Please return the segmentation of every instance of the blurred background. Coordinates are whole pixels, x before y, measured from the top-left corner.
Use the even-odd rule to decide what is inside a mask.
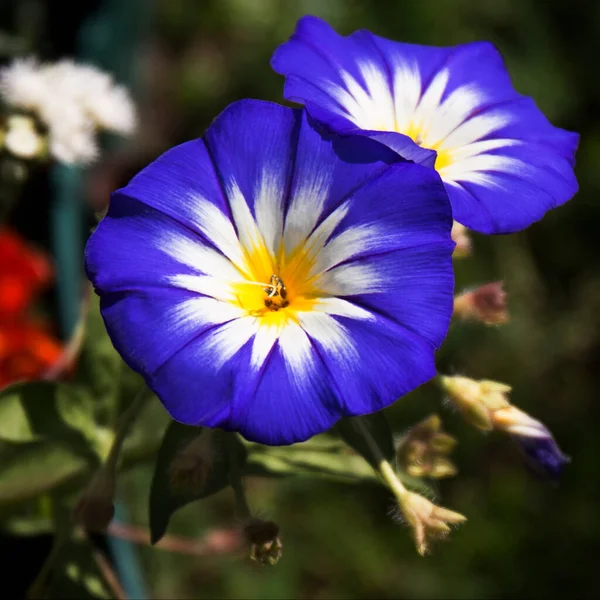
[[[599,384],[600,360],[600,262],[598,197],[600,193],[600,88],[597,59],[600,55],[600,4],[582,0],[241,0],[82,0],[70,5],[33,0],[0,2],[0,45],[3,63],[19,52],[32,52],[49,61],[68,55],[97,64],[131,88],[141,114],[139,133],[125,144],[107,140],[102,160],[89,169],[65,174],[52,168],[39,171],[29,181],[9,223],[29,242],[55,258],[56,282],[42,298],[46,317],[56,337],[65,339],[78,305],[63,299],[75,285],[84,239],[94,222],[93,213],[105,207],[109,193],[168,147],[199,135],[228,103],[246,97],[282,102],[283,79],[268,66],[272,51],[292,34],[297,18],[309,13],[322,16],[343,35],[364,27],[382,36],[408,42],[443,46],[488,39],[501,49],[517,90],[533,97],[553,124],[582,134],[576,168],[581,190],[575,198],[521,234],[493,237],[473,236],[473,256],[456,262],[457,289],[504,279],[512,320],[505,326],[454,325],[438,359],[440,372],[497,380],[513,385],[512,402],[545,423],[572,461],[556,486],[531,473],[508,437],[480,434],[443,406],[439,390],[428,385],[398,402],[386,413],[398,432],[434,411],[443,417],[447,430],[461,440],[455,455],[459,475],[435,485],[444,505],[465,514],[470,520],[426,558],[416,555],[408,530],[391,519],[392,498],[383,488],[351,486],[304,478],[250,480],[250,504],[280,525],[285,555],[275,568],[265,568],[228,553],[202,556],[139,545],[136,549],[148,597],[161,598],[585,598],[597,598],[597,563],[600,552]],[[49,544],[47,536],[22,537],[6,531],[1,540],[3,583],[18,590],[39,567]],[[190,505],[174,516],[169,533],[192,538],[231,524],[232,500],[227,489],[208,500]],[[131,525],[147,528],[147,492],[153,468],[151,462],[124,475],[122,496]],[[61,235],[61,218],[76,224],[73,235]]]

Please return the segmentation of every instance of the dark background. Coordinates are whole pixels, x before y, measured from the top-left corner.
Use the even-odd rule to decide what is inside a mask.
[[[516,448],[502,435],[485,436],[473,430],[443,406],[437,389],[428,385],[389,408],[388,415],[399,431],[431,412],[440,410],[448,430],[461,440],[455,456],[460,475],[437,486],[443,504],[466,515],[470,520],[428,558],[416,556],[407,530],[389,516],[393,501],[382,488],[357,488],[304,479],[250,481],[251,504],[281,525],[285,556],[274,569],[260,568],[236,557],[199,559],[146,548],[140,553],[153,597],[233,598],[597,598],[600,523],[597,506],[600,500],[598,374],[600,366],[600,293],[598,200],[600,193],[600,68],[600,4],[591,1],[473,0],[193,0],[43,2],[26,0],[0,3],[1,29],[28,34],[32,49],[46,59],[79,53],[110,68],[133,88],[143,118],[137,140],[114,149],[89,174],[85,200],[97,208],[107,201],[107,193],[171,145],[199,135],[227,104],[244,96],[282,102],[282,78],[269,69],[271,52],[291,34],[297,17],[310,13],[325,17],[341,34],[364,28],[395,40],[444,46],[484,39],[494,42],[503,54],[517,90],[532,96],[553,124],[582,134],[576,168],[581,190],[573,200],[521,234],[493,237],[474,236],[474,256],[456,263],[457,289],[503,278],[510,299],[511,323],[500,328],[455,324],[439,356],[440,371],[503,381],[513,386],[513,403],[543,421],[572,460],[558,486],[539,479],[529,472]],[[41,173],[30,183],[13,223],[30,239],[50,248],[45,220],[53,199],[47,174]],[[190,536],[231,521],[231,498],[226,491],[210,500],[184,509],[173,521],[171,531]],[[134,523],[147,524],[146,497],[151,471],[150,464],[127,475],[124,488]],[[99,10],[109,5],[121,22],[135,25],[96,45],[81,37]]]

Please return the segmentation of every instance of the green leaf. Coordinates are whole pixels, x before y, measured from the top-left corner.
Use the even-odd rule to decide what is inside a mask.
[[[274,448],[250,452],[248,456],[245,474],[268,476],[300,476],[327,479],[344,483],[355,483],[374,482],[378,481],[375,473],[367,463],[360,456],[340,453],[334,453],[315,450],[300,450],[291,446],[286,448]]]
[[[94,417],[98,425],[113,428],[119,416],[145,384],[143,378],[128,367],[113,346],[101,315],[99,305],[99,297],[95,294],[91,293],[87,310],[83,348],[78,361],[75,379],[79,385],[89,391],[90,396],[93,400]]]
[[[0,507],[11,504],[29,500],[70,481],[75,477],[84,473],[89,468],[89,463],[83,458],[59,442],[43,442],[21,443],[0,442]]]
[[[73,540],[61,551],[60,567],[52,581],[51,588],[51,597],[56,598],[77,600],[82,599],[106,599],[115,597],[95,557],[100,556],[98,551],[94,549],[88,540]]]
[[[334,429],[347,444],[371,464],[374,469],[378,470],[378,457],[374,455],[361,430],[359,423],[366,428],[372,438],[378,446],[381,453],[390,464],[395,465],[395,450],[393,438],[391,430],[383,411],[371,414],[358,417],[350,417],[344,418],[337,423]]]
[[[237,463],[244,464],[246,453],[245,449],[237,436],[218,430],[207,430],[200,427],[192,427],[172,421],[165,433],[158,453],[150,493],[149,512],[151,543],[155,543],[165,534],[171,515],[178,509],[196,500],[210,496],[229,485],[229,472],[232,456],[231,443],[236,454]],[[198,452],[192,451],[189,444],[198,440],[203,433],[209,435],[199,458]],[[176,459],[180,462],[185,456],[185,470],[180,469],[178,474],[173,466]]]
[[[127,368],[114,348],[106,330],[99,308],[99,298],[92,292],[89,299],[88,312],[85,324],[85,336],[82,350],[77,364],[76,380],[79,384],[86,387],[94,399],[96,413],[100,423],[113,424],[118,412],[118,402],[122,376],[122,371]]]
[[[7,388],[0,393],[0,440],[23,443],[46,440],[57,440],[87,455],[91,454],[90,443],[96,439],[96,426],[93,420],[90,398],[81,390],[69,384],[52,381],[36,381],[16,384]]]

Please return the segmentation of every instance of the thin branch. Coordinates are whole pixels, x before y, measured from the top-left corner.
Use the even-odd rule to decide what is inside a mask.
[[[223,554],[237,551],[244,544],[238,528],[214,529],[206,533],[202,539],[198,540],[166,534],[154,547],[161,550],[195,556],[206,556],[212,554]],[[132,525],[116,522],[112,522],[106,534],[142,545],[150,545],[150,534],[147,529]]]

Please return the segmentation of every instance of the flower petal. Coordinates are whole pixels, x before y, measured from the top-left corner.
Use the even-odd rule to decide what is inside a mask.
[[[456,220],[468,227],[484,233],[508,233],[522,229],[541,218],[547,211],[569,200],[577,192],[577,183],[572,169],[579,135],[553,127],[531,100],[515,92],[498,50],[489,42],[475,42],[445,49],[393,42],[361,30],[343,38],[317,17],[301,18],[290,40],[277,49],[270,63],[276,71],[286,76],[285,97],[306,105],[308,111],[331,130],[344,135],[357,134],[373,137],[408,159],[433,167],[431,152],[437,151],[436,167],[446,185]]]

